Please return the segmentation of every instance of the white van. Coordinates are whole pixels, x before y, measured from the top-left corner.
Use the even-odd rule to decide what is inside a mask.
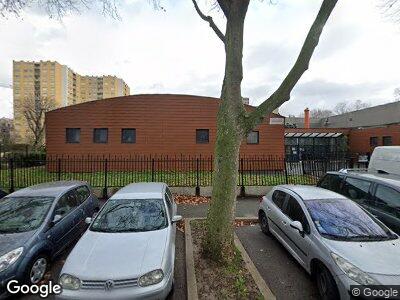
[[[375,148],[371,156],[368,169],[369,172],[384,172],[392,174],[400,175],[400,146],[381,146]]]

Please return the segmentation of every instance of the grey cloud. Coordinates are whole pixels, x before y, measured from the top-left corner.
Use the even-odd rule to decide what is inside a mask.
[[[306,107],[312,108],[331,109],[339,102],[359,100],[359,99],[365,102],[369,102],[373,105],[381,104],[380,103],[389,101],[392,99],[381,99],[382,90],[383,91],[391,87],[393,83],[385,81],[372,83],[370,82],[366,82],[355,84],[337,83],[319,79],[299,84],[293,91],[291,100],[283,105],[281,111],[284,113],[298,115]]]
[[[284,70],[290,67],[293,62],[292,62],[290,58],[293,57],[294,49],[284,44],[270,43],[264,43],[254,47],[249,50],[249,54],[244,58],[244,64],[246,69],[250,71],[257,69],[262,68],[266,70],[274,70],[274,72]]]

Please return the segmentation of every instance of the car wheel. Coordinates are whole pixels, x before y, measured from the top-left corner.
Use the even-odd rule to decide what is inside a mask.
[[[49,262],[48,258],[44,255],[40,255],[35,258],[35,260],[34,258],[30,264],[26,274],[25,282],[29,284],[37,284],[43,279],[48,267]]]
[[[326,300],[333,300],[340,299],[340,298],[337,286],[335,281],[329,270],[324,266],[321,265],[318,270],[316,278],[317,283],[317,287],[321,297],[321,299]]]
[[[264,234],[269,235],[270,233],[268,221],[268,219],[266,215],[263,211],[260,211],[259,216],[259,222],[261,230]]]

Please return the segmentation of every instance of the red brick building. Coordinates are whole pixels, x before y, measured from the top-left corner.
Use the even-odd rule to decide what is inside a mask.
[[[213,155],[216,135],[216,120],[219,103],[219,99],[215,98],[186,95],[135,95],[94,101],[61,108],[46,113],[46,147],[48,155],[113,155],[121,156],[146,155],[182,155],[191,156],[200,155],[209,156]],[[284,118],[276,114],[272,114],[242,142],[241,151],[242,156],[254,155],[261,156],[284,156]],[[252,106],[246,105],[246,109],[253,110]]]
[[[324,118],[313,119],[309,117],[309,112],[306,108],[303,118],[290,117],[285,120],[286,127],[285,132],[285,141],[286,155],[301,157],[303,153],[311,153],[311,156],[320,155],[325,158],[327,152],[335,154],[338,148],[337,146],[346,142],[347,147],[346,151],[356,163],[360,157],[364,158],[369,156],[377,146],[383,146],[400,145],[400,102],[398,101],[343,114]]]

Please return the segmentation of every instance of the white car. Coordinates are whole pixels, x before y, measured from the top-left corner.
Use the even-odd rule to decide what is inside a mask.
[[[89,228],[79,241],[68,257],[62,270],[59,281],[63,288],[62,292],[58,297],[62,299],[165,299],[172,289],[174,269],[176,224],[182,217],[177,215],[177,206],[167,185],[163,183],[138,183],[128,185],[120,190],[107,201],[93,221],[88,219],[91,224]]]
[[[350,299],[352,292],[356,294],[361,290],[362,286],[383,285],[395,285],[400,283],[400,246],[399,237],[382,223],[356,203],[337,193],[317,187],[296,185],[283,185],[274,187],[262,200],[259,209],[259,220],[262,231],[267,234],[272,233],[308,273],[314,276],[322,299],[334,300],[339,299]]]

